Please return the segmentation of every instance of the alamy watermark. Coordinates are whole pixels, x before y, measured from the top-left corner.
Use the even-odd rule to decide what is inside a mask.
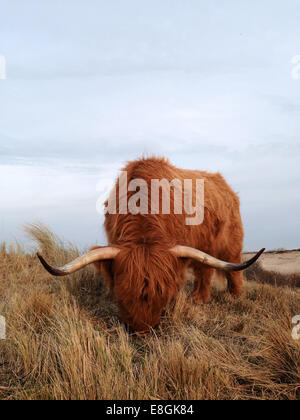
[[[6,321],[4,317],[2,316],[0,316],[0,340],[5,340],[6,338]]]
[[[0,80],[5,80],[6,78],[6,61],[5,56],[1,55],[0,56]]]
[[[97,202],[97,212],[107,214],[131,214],[135,215],[140,214],[186,214],[185,225],[201,225],[204,219],[204,179],[174,179],[170,181],[166,179],[152,179],[148,184],[146,180],[139,178],[128,181],[127,171],[122,171],[118,178],[118,191],[115,183],[110,180],[106,179],[99,181],[97,185],[97,190],[103,192]],[[110,193],[108,197],[106,205],[103,207],[105,193],[109,187]],[[171,200],[171,191],[173,191],[173,200]],[[170,207],[173,202],[173,208]]]
[[[300,315],[297,315],[292,318],[292,324],[295,325],[295,326],[292,331],[292,338],[295,340],[299,340],[300,338]]]
[[[291,71],[291,75],[294,80],[299,80],[300,78],[300,55],[296,55],[292,58],[291,63],[294,65]]]

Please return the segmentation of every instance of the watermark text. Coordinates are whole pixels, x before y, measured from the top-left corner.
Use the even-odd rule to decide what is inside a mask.
[[[6,321],[4,317],[2,316],[0,316],[0,340],[5,340],[6,338]]]
[[[141,214],[145,215],[150,214],[185,214],[185,225],[201,225],[204,219],[204,179],[174,179],[170,181],[166,179],[152,179],[147,181],[140,178],[128,180],[127,171],[122,171],[119,176],[117,183],[114,184],[110,192],[108,199],[103,208],[103,193],[97,203],[97,211],[106,214],[130,214],[134,215]],[[97,189],[99,191],[107,189],[109,182],[106,180],[98,182]]]
[[[0,80],[5,80],[6,78],[6,61],[5,56],[4,56],[0,54]]]
[[[299,80],[300,78],[300,55],[296,55],[292,58],[291,63],[294,65],[291,71],[291,77],[295,80]]]
[[[292,338],[295,340],[299,340],[300,338],[300,315],[297,315],[292,318],[292,324],[295,325],[295,326],[292,331]]]

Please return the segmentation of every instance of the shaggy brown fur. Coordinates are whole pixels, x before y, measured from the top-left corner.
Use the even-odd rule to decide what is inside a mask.
[[[195,273],[194,302],[208,303],[210,295],[210,285],[213,269],[194,261],[176,258],[169,250],[174,245],[184,245],[196,248],[220,259],[240,263],[243,241],[243,228],[239,210],[239,199],[219,173],[213,174],[205,172],[179,169],[171,165],[167,160],[158,158],[143,159],[131,162],[123,169],[127,172],[128,182],[134,179],[143,179],[148,183],[149,197],[149,213],[150,213],[150,201],[151,179],[166,179],[170,182],[174,179],[205,179],[204,222],[200,225],[185,225],[186,214],[174,214],[174,194],[171,193],[171,214],[138,214],[106,214],[105,225],[109,244],[121,248],[120,252],[116,259],[95,264],[95,269],[104,271],[112,293],[118,302],[121,318],[136,331],[146,331],[158,324],[163,310],[183,285],[185,270],[190,264]],[[241,293],[243,281],[242,272],[226,273],[229,290],[232,295],[237,296]],[[193,197],[195,197],[195,181],[193,181]],[[128,199],[135,193],[128,192]]]

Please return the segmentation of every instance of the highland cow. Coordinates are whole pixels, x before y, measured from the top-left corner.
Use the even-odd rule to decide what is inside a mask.
[[[197,179],[204,180],[205,195],[203,205],[204,215],[203,222],[198,225],[187,225],[185,212],[178,214],[174,210],[174,190],[171,190],[170,201],[170,214],[163,214],[161,211],[151,215],[149,196],[149,212],[133,214],[119,211],[120,195],[117,200],[115,214],[106,213],[105,225],[109,246],[92,247],[89,252],[63,267],[57,268],[49,266],[42,256],[38,255],[43,266],[53,275],[62,276],[73,273],[89,264],[94,264],[95,270],[103,273],[109,284],[111,292],[118,305],[121,319],[136,332],[146,332],[158,325],[163,311],[184,285],[185,273],[189,266],[194,270],[195,281],[192,299],[195,303],[208,303],[210,296],[211,279],[215,269],[223,271],[227,279],[229,292],[236,298],[242,293],[243,277],[241,271],[254,263],[265,249],[261,249],[250,261],[242,262],[242,253],[244,232],[239,207],[239,199],[219,173],[178,169],[162,158],[142,159],[128,163],[124,170],[127,174],[127,182],[136,179],[143,179],[149,187],[148,194],[153,179],[182,180],[190,179],[194,181],[191,193],[194,205],[195,185]],[[127,190],[127,201],[137,192]],[[121,192],[118,180],[114,191]],[[159,196],[160,209],[163,201]]]

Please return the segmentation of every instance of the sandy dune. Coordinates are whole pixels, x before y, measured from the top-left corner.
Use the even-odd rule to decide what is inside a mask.
[[[287,251],[269,252],[265,253],[261,256],[259,260],[261,264],[264,269],[270,271],[275,271],[284,274],[300,273],[300,250],[294,250],[292,251]],[[247,259],[254,255],[254,253],[246,253],[243,255],[244,259]]]

